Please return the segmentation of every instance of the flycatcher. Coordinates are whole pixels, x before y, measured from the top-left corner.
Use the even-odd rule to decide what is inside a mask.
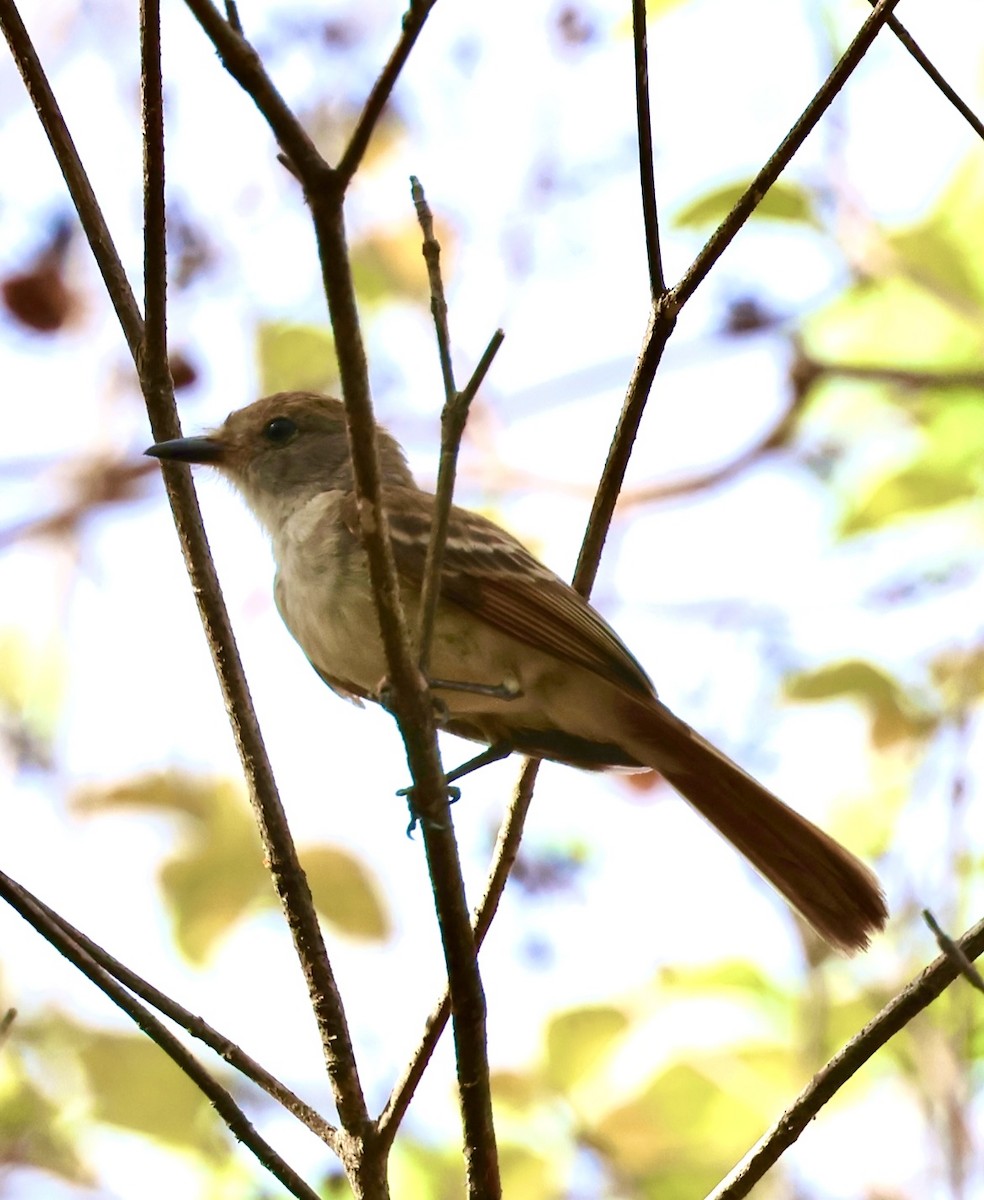
[[[464,738],[583,768],[655,768],[758,869],[823,937],[844,952],[863,948],[888,917],[883,895],[875,876],[847,850],[769,792],[663,705],[641,665],[590,603],[530,554],[515,538],[479,514],[455,507],[451,515],[429,666],[442,727]],[[374,700],[387,670],[359,525],[343,403],[314,393],[279,393],[236,411],[207,436],[170,440],[148,448],[152,457],[214,466],[235,485],[270,536],[277,565],[274,597],[282,619],[322,679],[342,697]],[[399,443],[383,428],[377,426],[377,443],[393,548],[410,628],[416,623],[434,497],[416,485]]]

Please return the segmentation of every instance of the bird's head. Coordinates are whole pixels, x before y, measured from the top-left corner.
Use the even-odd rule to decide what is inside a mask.
[[[157,443],[144,452],[158,459],[213,466],[230,480],[269,529],[284,508],[291,510],[320,492],[352,489],[353,478],[343,402],[314,392],[284,392],[264,397],[230,414],[222,425],[203,436],[180,438]],[[384,478],[391,482],[414,486],[402,449],[388,432],[377,425],[377,443]]]

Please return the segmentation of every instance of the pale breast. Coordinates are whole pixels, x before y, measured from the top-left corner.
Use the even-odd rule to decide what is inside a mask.
[[[375,690],[386,672],[364,552],[338,517],[344,493],[332,492],[317,495],[289,517],[274,538],[274,552],[278,567],[275,596],[282,619],[313,665],[325,675],[369,693]]]

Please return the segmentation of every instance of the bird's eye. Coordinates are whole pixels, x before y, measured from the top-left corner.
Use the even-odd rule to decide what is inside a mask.
[[[284,446],[294,438],[298,431],[295,422],[286,416],[279,416],[270,420],[263,428],[263,436],[267,441],[276,446]]]

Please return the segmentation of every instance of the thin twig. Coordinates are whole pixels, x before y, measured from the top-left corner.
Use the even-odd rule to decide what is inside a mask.
[[[276,891],[284,908],[312,1000],[340,1113],[352,1118],[349,1129],[369,1121],[362,1097],[344,1015],[327,958],[313,901],[298,860],[269,763],[214,568],[189,472],[182,468],[165,470],[165,479],[183,553],[232,726]],[[64,177],[139,373],[143,370],[143,322],[118,255],[87,176],[39,60],[12,0],[0,0],[0,23]],[[148,410],[154,437],[159,441],[181,435],[172,393],[162,396],[147,388]]]
[[[974,965],[970,961],[958,943],[941,928],[930,910],[924,908],[922,915],[926,923],[933,933],[938,945],[945,956],[949,958],[956,968],[977,991],[984,992],[984,979]]]
[[[672,292],[677,305],[681,306],[689,299],[784,169],[836,97],[860,62],[877,34],[889,17],[898,0],[878,0],[872,12],[789,132],[709,239]]]
[[[837,1054],[819,1071],[789,1109],[735,1170],[708,1196],[706,1200],[740,1200],[748,1194],[839,1089],[890,1039],[939,996],[960,974],[960,969],[946,954],[938,958],[902,991]],[[970,960],[976,959],[984,950],[984,921],[980,921],[957,942],[961,953]]]
[[[641,196],[651,295],[653,302],[666,289],[661,255],[655,185],[649,87],[647,20],[645,0],[632,0],[632,14],[638,149]]]
[[[235,31],[242,37],[244,32],[236,0],[225,0],[226,17],[229,23]]]
[[[243,1143],[266,1168],[299,1200],[318,1200],[318,1195],[257,1132],[227,1090],[219,1084],[175,1036],[107,972],[67,936],[57,921],[50,921],[43,908],[33,904],[33,897],[6,875],[0,871],[0,896],[72,964],[92,982],[168,1055],[178,1068],[185,1073],[207,1098],[237,1140]]]
[[[336,168],[343,188],[347,186],[361,162],[374,129],[387,103],[398,78],[436,0],[410,0],[410,4],[402,19],[402,30],[400,38],[389,59],[373,86],[350,140]]]
[[[518,852],[539,766],[538,760],[527,760],[514,797],[499,832],[482,900],[473,919],[476,945],[480,947],[488,931]],[[387,1146],[392,1142],[450,1015],[452,1001],[447,989],[427,1019],[421,1039],[391,1093],[378,1121],[378,1130],[381,1141]]]
[[[208,1047],[279,1103],[332,1149],[339,1153],[340,1147],[337,1129],[230,1039],[137,974],[40,900],[20,885],[14,885],[48,921],[57,925],[66,937],[108,974],[137,996],[166,1016]]]
[[[888,18],[887,25],[905,48],[930,78],[945,97],[957,110],[971,126],[977,135],[984,140],[984,123],[960,97],[933,64],[906,29],[894,15]],[[869,0],[869,4],[874,4],[876,0]]]
[[[455,386],[448,320],[448,312],[440,266],[440,245],[435,235],[433,217],[419,179],[411,176],[411,191],[423,237],[423,255],[427,269],[433,316],[445,394],[441,420],[442,433],[437,484],[421,590],[417,637],[418,660],[421,672],[427,676],[434,623],[440,591],[441,573],[452,504],[459,448],[471,403],[504,337],[502,330],[496,331],[466,388],[460,394]]]
[[[427,271],[430,294],[431,312],[435,327],[446,405],[451,404],[457,394],[454,378],[448,321],[448,312],[440,266],[440,244],[435,235],[433,217],[422,186],[416,176],[410,176],[411,194],[423,236],[422,252]]]
[[[587,595],[594,580],[604,543],[655,374],[680,309],[688,301],[823,114],[858,64],[897,0],[878,0],[877,6],[786,137],[700,252],[678,284],[668,292],[657,296],[598,487],[574,576],[574,586]]]
[[[329,313],[334,333],[347,420],[360,525],[389,676],[393,711],[405,744],[414,787],[414,803],[422,819],[424,841],[454,1005],[454,1033],[469,1196],[493,1200],[501,1194],[493,1125],[485,1030],[486,1010],[437,743],[430,692],[411,652],[384,506],[366,359],[349,260],[342,207],[344,180],[324,162],[270,81],[256,52],[222,18],[209,0],[186,0],[228,69],[268,120],[301,182],[311,210]],[[370,1170],[376,1181],[383,1178],[382,1164],[367,1142],[349,1171]]]
[[[439,757],[430,691],[411,651],[381,493],[381,480],[364,347],[358,317],[340,197],[334,192],[319,194],[306,188],[314,222],[323,279],[333,329],[349,427],[349,439],[361,525],[392,690],[392,708],[405,744],[414,787],[414,806],[421,818],[422,833],[453,1002],[457,1078],[462,1113],[468,1194],[471,1200],[496,1200],[501,1194],[492,1110],[486,1039],[486,1008],[443,771]]]
[[[458,452],[471,403],[504,339],[504,332],[500,329],[493,334],[466,387],[447,401],[442,411],[442,437],[432,523],[429,540],[421,593],[418,640],[421,670],[426,676],[431,642],[440,590],[441,574],[456,476]]]
[[[140,352],[143,336],[143,321],[102,212],[32,42],[13,0],[0,0],[0,25],[25,86],[44,129],[66,183],[110,299],[121,325],[128,346],[135,362]]]
[[[250,96],[266,120],[282,151],[294,168],[309,184],[316,179],[319,187],[330,187],[334,174],[305,130],[272,82],[255,50],[235,24],[226,18],[210,0],[185,0],[186,4],[213,44],[224,67]]]

